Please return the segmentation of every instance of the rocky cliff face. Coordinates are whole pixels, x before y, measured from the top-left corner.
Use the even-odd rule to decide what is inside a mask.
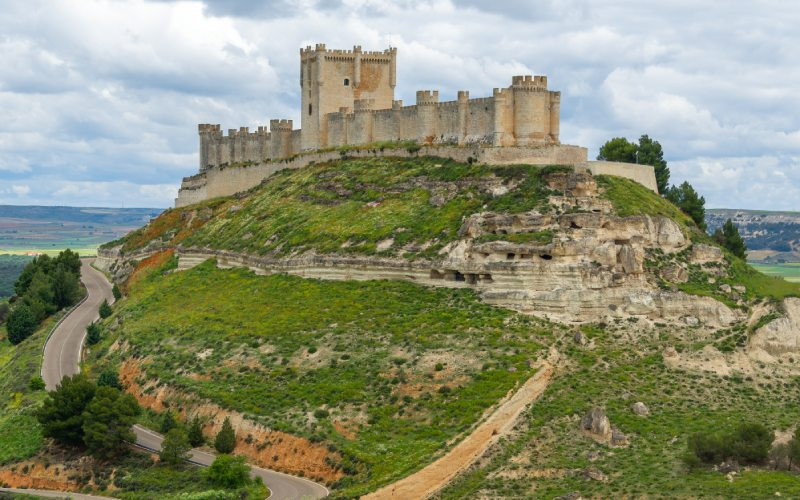
[[[692,324],[703,323],[713,327],[728,325],[737,319],[737,314],[724,304],[712,298],[692,295],[662,286],[665,274],[659,277],[646,269],[644,263],[649,251],[667,255],[685,251],[693,247],[683,228],[669,217],[641,215],[622,217],[614,215],[611,203],[602,197],[595,179],[588,173],[556,172],[549,176],[548,182],[555,195],[550,196],[548,209],[511,214],[484,211],[470,215],[463,221],[457,239],[444,246],[435,257],[410,260],[399,256],[333,255],[308,251],[287,256],[257,256],[240,252],[194,247],[178,247],[180,268],[185,269],[214,256],[222,267],[247,267],[259,273],[284,272],[321,279],[404,279],[431,286],[473,287],[486,302],[527,313],[567,322],[601,321],[611,318],[636,317],[649,320],[677,320]],[[101,263],[119,279],[133,268],[119,256],[118,249],[110,249],[101,254]],[[720,260],[722,254],[714,247],[694,245],[691,260],[703,263]],[[679,267],[671,281],[680,282],[683,269]],[[156,248],[151,244],[140,252],[139,258]]]

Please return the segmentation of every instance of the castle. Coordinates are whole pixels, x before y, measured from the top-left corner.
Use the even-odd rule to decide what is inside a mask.
[[[492,146],[524,146],[559,144],[560,92],[548,91],[546,76],[515,76],[508,88],[494,89],[492,97],[469,99],[469,91],[458,91],[457,100],[440,102],[438,91],[422,90],[416,92],[416,105],[404,106],[402,100],[394,100],[397,48],[390,48],[381,52],[362,51],[359,45],[350,50],[327,50],[324,44],[317,44],[315,48],[309,46],[300,50],[301,129],[294,129],[292,120],[270,120],[269,132],[264,126],[251,133],[247,127],[229,130],[226,137],[218,125],[200,124],[200,170],[227,164],[286,158],[303,151],[376,142],[413,140],[421,144],[482,144]]]
[[[604,162],[587,162],[587,149],[559,143],[560,115],[560,92],[548,90],[546,76],[513,76],[510,87],[494,89],[491,97],[470,99],[468,91],[458,91],[456,100],[440,102],[437,90],[417,90],[415,104],[407,106],[395,98],[397,48],[380,51],[363,51],[359,45],[350,50],[328,50],[324,44],[300,48],[301,129],[293,129],[293,120],[271,119],[269,128],[261,126],[253,133],[246,127],[231,129],[224,135],[219,124],[199,124],[199,174],[184,179],[175,206],[182,206],[214,197],[231,195],[252,188],[281,168],[299,168],[310,163],[338,158],[333,150],[342,146],[407,141],[414,141],[421,149],[420,153],[449,157],[462,161],[473,160],[489,164],[518,163],[571,165],[598,173],[613,173],[635,179],[654,190],[655,181],[652,171],[644,167]],[[395,149],[385,154],[381,148],[371,151],[352,151],[351,155],[406,154],[405,150]]]

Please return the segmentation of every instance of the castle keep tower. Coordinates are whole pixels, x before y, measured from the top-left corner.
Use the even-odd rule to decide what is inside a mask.
[[[381,52],[362,52],[361,46],[354,46],[353,50],[327,50],[325,44],[317,44],[315,48],[309,46],[300,50],[301,68],[300,80],[301,90],[301,150],[317,149],[328,144],[327,114],[337,112],[345,108],[353,112],[357,99],[362,112],[367,105],[373,109],[391,109],[396,82],[396,48],[390,48]]]

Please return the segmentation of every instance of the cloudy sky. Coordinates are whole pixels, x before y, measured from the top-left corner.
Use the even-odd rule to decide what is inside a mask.
[[[491,95],[491,88],[509,85],[512,74],[547,74],[551,88],[562,91],[561,142],[586,146],[593,158],[602,142],[617,135],[635,139],[644,132],[662,142],[675,182],[689,180],[716,207],[800,210],[800,5],[795,2],[671,0],[667,2],[551,0],[370,0],[186,1],[0,0],[0,204],[46,204],[169,207],[182,177],[197,171],[197,122],[221,123],[223,129],[267,124],[270,118],[299,118],[298,47],[323,41],[330,48],[352,48],[356,43],[368,51],[398,46],[398,83],[395,96],[413,104],[415,89],[439,89],[443,100],[453,99],[457,90],[468,89],[473,97]]]

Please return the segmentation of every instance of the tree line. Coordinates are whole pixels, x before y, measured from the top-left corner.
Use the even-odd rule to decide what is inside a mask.
[[[9,341],[13,344],[17,344],[32,334],[44,319],[61,309],[74,305],[81,298],[80,274],[81,262],[77,253],[68,249],[61,252],[54,258],[44,255],[38,256],[26,265],[14,285],[15,296],[11,298],[13,303],[6,319],[6,325]]]
[[[697,226],[705,232],[707,228],[705,220],[705,198],[698,193],[689,182],[685,181],[678,186],[669,184],[670,171],[664,157],[663,149],[659,142],[644,134],[639,139],[638,143],[629,141],[623,137],[612,138],[601,146],[597,158],[598,160],[640,164],[653,166],[658,191],[661,195],[679,208],[694,221]],[[737,228],[729,218],[721,229],[717,230],[712,236],[715,241],[739,258],[745,259],[747,250],[744,240],[740,235]]]

